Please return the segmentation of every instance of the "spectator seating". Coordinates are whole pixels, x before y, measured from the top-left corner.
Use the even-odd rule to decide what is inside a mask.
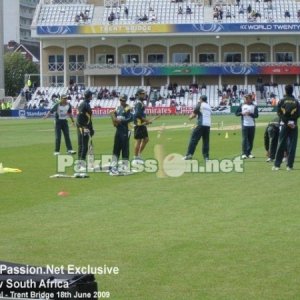
[[[272,95],[278,100],[284,96],[285,90],[285,85],[281,84],[275,86],[271,85],[265,85],[265,94],[266,98],[256,89],[255,85],[237,85],[237,93],[236,97],[230,97],[217,85],[207,85],[205,89],[200,88],[193,91],[188,85],[178,85],[174,91],[170,91],[167,86],[162,86],[158,89],[154,89],[149,86],[144,87],[138,86],[123,86],[119,87],[111,86],[92,86],[88,88],[94,93],[91,103],[92,108],[98,107],[109,108],[114,108],[119,104],[118,95],[126,94],[128,97],[128,103],[132,105],[131,100],[135,100],[135,95],[139,88],[144,89],[149,97],[148,106],[168,107],[172,105],[178,105],[188,107],[194,107],[197,103],[201,95],[207,95],[210,106],[215,107],[219,106],[223,98],[227,104],[238,105],[244,94],[249,93],[255,93],[257,104],[265,105],[269,103]],[[67,87],[50,87],[48,88],[38,88],[27,103],[27,108],[31,109],[40,108],[44,108],[48,109],[52,107],[55,102],[59,99],[60,95],[65,94],[69,95],[71,105],[76,109],[84,98],[85,88],[80,88],[76,91],[72,91]],[[294,95],[298,100],[300,96],[300,86],[294,86]],[[154,105],[153,100],[153,94],[154,90],[158,94],[158,98]],[[108,92],[103,93],[103,97],[99,97],[99,92],[105,90]],[[180,94],[180,89],[184,89],[184,94]],[[217,94],[222,90],[222,95]],[[227,87],[232,89],[232,86]]]
[[[55,4],[42,4],[36,19],[37,25],[69,25],[92,24],[104,24],[102,25],[114,24],[118,25],[155,23],[160,24],[175,24],[190,23],[195,24],[219,22],[220,23],[236,23],[255,22],[264,23],[268,22],[291,23],[299,23],[300,13],[300,2],[293,0],[260,1],[252,0],[240,0],[238,4],[222,1],[217,2],[214,7],[208,6],[204,6],[198,1],[187,0],[189,1],[176,2],[165,0],[152,0],[147,2],[139,0],[126,0],[119,5],[107,6],[108,7],[85,3],[81,4],[65,4],[61,3]],[[223,11],[223,15],[222,19],[214,17],[215,7]],[[251,6],[251,13],[246,12],[249,5]],[[187,7],[190,8],[191,13],[187,13]],[[181,7],[182,13],[178,13]],[[113,19],[109,18],[113,14]],[[146,15],[146,19],[142,18]]]
[[[40,26],[45,25],[74,25],[87,24],[91,23],[93,17],[94,5],[90,4],[59,4],[55,5],[44,5],[42,6],[36,23]]]

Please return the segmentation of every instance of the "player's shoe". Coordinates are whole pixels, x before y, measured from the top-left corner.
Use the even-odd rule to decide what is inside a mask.
[[[185,156],[184,155],[183,160],[191,160],[192,159],[192,155],[191,154],[189,154]]]
[[[268,158],[267,158],[266,162],[272,162],[273,160],[274,159]]]
[[[273,166],[272,169],[272,171],[279,171],[281,169],[279,167]]]
[[[110,176],[118,176],[120,174],[117,168],[111,168],[110,172],[109,173]]]
[[[74,173],[74,178],[87,178],[90,176],[86,173]]]
[[[76,151],[74,150],[69,150],[68,149],[67,154],[72,154],[70,155],[76,154]]]
[[[139,156],[138,156],[134,157],[134,158],[132,162],[133,165],[142,164],[144,164],[144,160]]]
[[[122,163],[119,167],[118,165],[118,172],[121,173],[126,173],[130,172],[130,170],[127,165],[123,164]]]
[[[244,154],[240,157],[243,159],[247,159],[248,157],[248,156]]]
[[[251,159],[254,158],[255,158],[255,156],[251,154],[247,157]]]
[[[292,171],[294,169],[290,167],[287,167],[286,170],[288,171]]]

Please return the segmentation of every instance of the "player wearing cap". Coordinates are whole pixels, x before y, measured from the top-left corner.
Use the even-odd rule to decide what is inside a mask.
[[[92,98],[92,92],[88,90],[87,90],[84,95],[84,101],[79,105],[78,110],[77,121],[76,126],[77,124],[78,144],[78,157],[79,161],[82,161],[86,160],[86,156],[88,151],[88,148],[89,138],[93,136],[94,135],[94,131],[92,121],[92,110],[90,104],[90,102]]]
[[[139,90],[136,96],[137,100],[134,107],[134,114],[133,118],[134,122],[134,138],[136,142],[135,141],[134,154],[134,162],[143,162],[141,155],[146,145],[149,141],[147,126],[145,126],[151,123],[146,117],[145,108],[146,108],[144,102],[146,99],[146,92],[143,90]]]
[[[59,155],[60,151],[61,139],[61,132],[63,133],[68,154],[74,154],[77,152],[72,149],[72,146],[70,138],[69,129],[67,118],[69,117],[70,118],[73,125],[74,125],[74,120],[72,114],[72,109],[71,105],[67,102],[67,95],[62,95],[60,101],[55,104],[54,105],[51,109],[44,117],[44,119],[48,118],[51,114],[54,114],[55,118],[55,150],[54,155]]]
[[[254,158],[254,155],[252,153],[253,145],[255,134],[255,120],[258,116],[258,110],[257,106],[253,103],[254,100],[251,94],[248,94],[244,96],[244,103],[239,106],[235,114],[241,117],[242,137],[242,154],[241,158],[244,159],[250,158]]]
[[[128,98],[127,95],[121,95],[119,99],[121,104],[114,109],[111,113],[113,124],[116,128],[115,136],[114,137],[113,156],[111,172],[111,175],[115,175],[119,172],[118,169],[118,161],[122,151],[122,158],[125,168],[129,167],[128,166],[129,156],[129,142],[130,136],[129,123],[133,121],[133,116],[131,112],[131,107],[126,103]]]
[[[194,109],[193,113],[189,116],[189,120],[191,120],[197,116],[197,126],[193,129],[189,143],[186,155],[183,159],[187,160],[193,159],[192,158],[198,143],[201,138],[203,139],[202,144],[202,154],[204,159],[207,160],[209,159],[209,141],[210,133],[211,119],[211,115],[212,111],[210,106],[207,102],[207,97],[204,95],[202,95],[199,100],[199,102]]]

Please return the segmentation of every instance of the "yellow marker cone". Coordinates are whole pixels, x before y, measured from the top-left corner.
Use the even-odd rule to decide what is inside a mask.
[[[225,137],[225,139],[228,139],[229,137],[228,132],[226,132]]]

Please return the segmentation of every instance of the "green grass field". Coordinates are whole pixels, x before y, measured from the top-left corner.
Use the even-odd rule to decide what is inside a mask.
[[[1,260],[39,266],[48,265],[90,267],[115,266],[120,270],[118,275],[96,275],[99,291],[109,291],[111,299],[165,300],[200,299],[243,299],[300,299],[300,207],[299,196],[300,164],[298,151],[294,171],[288,173],[284,168],[277,172],[271,172],[271,165],[265,162],[265,151],[263,145],[264,126],[257,127],[254,149],[255,159],[245,161],[244,173],[185,174],[180,177],[157,178],[156,174],[143,173],[132,176],[113,177],[103,173],[91,174],[90,179],[50,179],[49,175],[56,173],[56,159],[53,155],[54,141],[53,120],[0,120],[0,161],[6,167],[19,168],[24,172],[0,174],[1,203],[0,218],[1,229],[0,246]],[[183,126],[187,117],[160,117],[153,126],[182,124],[182,128],[166,129],[161,140],[157,140],[157,131],[150,131],[150,140],[143,158],[153,158],[154,145],[163,140],[164,153],[185,154],[191,130]],[[233,158],[241,153],[241,133],[236,127],[234,130],[211,131],[211,159]],[[114,130],[108,118],[94,118],[94,125],[96,133],[94,138],[95,154],[111,154]],[[240,122],[239,118],[232,116],[213,116],[214,125],[224,121],[224,126],[237,126]],[[77,151],[76,131],[71,128],[72,144]],[[259,117],[258,122],[265,123],[272,119],[271,115]],[[200,141],[195,158],[202,161]],[[61,197],[56,194],[63,190],[69,192],[69,196]],[[131,155],[133,147],[133,139],[131,139]]]

